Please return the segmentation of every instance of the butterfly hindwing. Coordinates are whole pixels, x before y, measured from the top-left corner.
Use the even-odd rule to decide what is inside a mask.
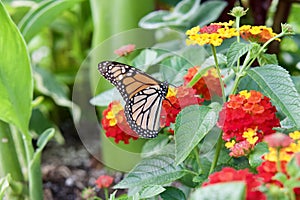
[[[155,79],[143,72],[133,67],[121,63],[108,61],[103,62],[99,63],[98,68],[101,74],[114,85],[115,85],[121,94],[126,104],[124,109],[126,118],[131,128],[142,137],[147,138],[152,138],[157,136],[160,127],[159,120],[160,114],[161,112],[162,102],[166,95],[168,90],[168,83],[159,81]]]

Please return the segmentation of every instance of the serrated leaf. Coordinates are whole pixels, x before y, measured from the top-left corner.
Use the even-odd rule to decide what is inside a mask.
[[[185,108],[179,113],[176,119],[175,130],[175,151],[176,157],[175,161],[177,165],[184,161],[190,153],[213,127],[214,127],[217,121],[218,116],[218,112],[212,108],[205,106],[193,105]]]
[[[31,67],[26,45],[24,40],[16,26],[10,17],[1,1],[0,2],[0,22],[1,26],[0,47],[0,56],[1,54],[0,64],[0,119],[4,121],[15,125],[24,133],[26,133],[28,128],[32,105],[31,104],[32,100],[33,88]]]
[[[227,66],[229,67],[233,67],[234,65],[240,57],[247,53],[252,47],[252,45],[250,44],[244,43],[240,43],[234,42],[230,47],[227,54]]]
[[[43,1],[39,3],[37,7],[35,7],[25,15],[21,21],[20,20],[19,26],[20,30],[27,41],[30,41],[34,35],[35,35],[41,30],[45,27],[46,27],[58,16],[65,10],[69,9],[70,8],[82,0],[64,1],[49,0],[47,1]]]
[[[276,55],[277,54],[269,54],[261,53],[258,57],[257,59],[260,66],[262,66],[270,64],[278,65],[278,61]]]
[[[159,195],[161,196],[163,200],[185,200],[186,198],[184,194],[180,189],[173,187],[165,187],[166,190],[162,193]]]
[[[271,98],[272,102],[281,109],[281,111],[295,123],[298,128],[300,128],[300,96],[296,89],[294,84],[292,81],[290,76],[287,71],[283,68],[279,66],[275,65],[265,65],[267,66],[253,68],[247,72],[250,77],[254,80],[269,98]]]
[[[197,189],[190,195],[190,200],[223,200],[227,199],[234,200],[240,200],[245,199],[245,196],[246,186],[244,182],[231,182],[227,183],[220,183],[211,185]]]
[[[157,137],[147,141],[144,145],[142,149],[142,156],[143,158],[151,156],[155,154],[157,154],[167,145],[169,140],[168,135],[165,135],[159,134]]]
[[[120,182],[113,188],[129,188],[139,186],[159,185],[166,184],[178,179],[184,175],[184,172],[181,166],[175,166],[174,163],[175,155],[171,154],[163,154],[159,155],[155,155],[144,159],[134,167],[134,169]]]
[[[148,186],[144,188],[140,191],[140,198],[144,199],[145,198],[150,198],[160,194],[161,193],[165,191],[165,188],[160,185],[154,185],[152,186]]]
[[[266,153],[268,152],[268,145],[266,143],[262,142],[255,145],[254,150],[250,153],[249,158],[249,163],[251,166],[251,167],[255,168],[259,166],[263,161],[262,156]]]

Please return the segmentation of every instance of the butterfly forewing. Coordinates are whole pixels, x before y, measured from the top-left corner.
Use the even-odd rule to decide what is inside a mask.
[[[124,99],[126,103],[125,108],[125,115],[129,124],[132,129],[142,137],[147,138],[152,138],[157,136],[160,127],[159,124],[159,119],[161,111],[162,101],[165,97],[167,93],[168,89],[168,84],[165,82],[161,82],[155,79],[143,72],[133,67],[121,63],[108,61],[103,62],[99,63],[98,68],[101,74],[114,85],[119,91]]]

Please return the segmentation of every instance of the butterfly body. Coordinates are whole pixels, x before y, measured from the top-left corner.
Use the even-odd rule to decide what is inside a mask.
[[[143,138],[151,138],[156,137],[160,128],[160,117],[162,101],[166,97],[168,90],[168,83],[159,81],[150,76],[142,71],[128,65],[116,62],[109,61],[106,61],[99,63],[98,68],[101,74],[115,86],[121,94],[125,102],[125,110],[124,110],[127,121],[132,130],[133,130]]]

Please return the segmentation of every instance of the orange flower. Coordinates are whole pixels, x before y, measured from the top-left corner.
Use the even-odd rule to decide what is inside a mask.
[[[265,26],[255,26],[245,25],[241,27],[240,28],[240,34],[243,39],[253,42],[261,43],[265,43],[266,42],[277,35],[278,34],[274,33],[272,29]],[[279,41],[280,41],[280,39],[276,39]]]
[[[99,176],[97,180],[95,182],[97,187],[101,189],[102,188],[106,188],[110,187],[110,186],[113,182],[114,178],[110,176],[106,175],[103,175]]]

